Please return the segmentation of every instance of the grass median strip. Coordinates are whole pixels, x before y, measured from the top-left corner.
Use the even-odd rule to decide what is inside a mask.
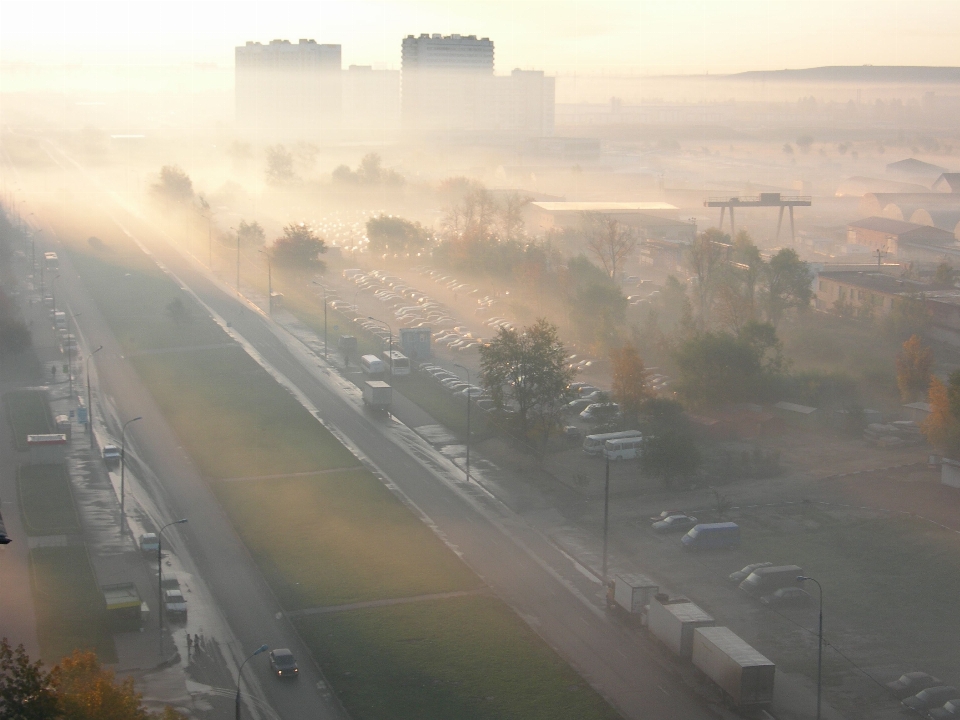
[[[131,360],[189,451],[207,477],[224,478],[293,473],[357,466],[359,462],[274,379],[239,347],[193,353],[139,356]]]
[[[526,720],[590,720],[620,717],[578,675],[499,600],[480,595],[298,618],[295,622],[354,720],[425,720],[490,718]]]
[[[65,466],[61,464],[55,465],[25,465],[18,469],[17,478],[19,499],[25,527],[28,534],[33,536],[74,534],[80,532],[81,528],[71,492],[69,478]]]
[[[219,492],[235,526],[268,576],[285,608],[291,610],[477,588],[481,581],[378,481],[365,468],[336,474],[223,484]]]
[[[116,662],[116,651],[103,609],[103,602],[84,545],[73,545],[61,547],[42,547],[31,550],[29,556],[32,585],[37,616],[38,636],[42,660],[52,664],[77,649],[93,649],[104,663]]]
[[[45,390],[19,390],[7,392],[3,396],[3,400],[8,412],[15,437],[15,442],[18,450],[25,451],[29,449],[27,442],[27,436],[33,434],[44,434],[53,432],[53,426]]]

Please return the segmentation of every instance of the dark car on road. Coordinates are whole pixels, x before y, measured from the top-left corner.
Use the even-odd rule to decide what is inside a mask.
[[[901,700],[917,693],[927,688],[942,685],[941,680],[923,672],[909,672],[904,674],[897,680],[887,683],[887,687],[889,688],[896,698]]]
[[[671,515],[661,520],[653,523],[652,528],[655,532],[663,533],[687,531],[698,523],[696,518],[684,515]]]
[[[297,677],[299,672],[297,663],[292,653],[289,649],[274,649],[269,654],[270,667],[275,672],[278,677]]]
[[[785,587],[779,589],[772,593],[761,597],[760,602],[771,607],[778,606],[804,606],[809,604],[812,599],[808,593],[799,587]]]
[[[730,574],[727,579],[731,582],[738,585],[754,571],[760,568],[772,566],[772,562],[762,562],[748,565],[740,570]]]
[[[960,692],[955,687],[949,686],[935,686],[923,690],[914,695],[903,700],[902,704],[921,713],[942,706],[947,702],[960,696]]]

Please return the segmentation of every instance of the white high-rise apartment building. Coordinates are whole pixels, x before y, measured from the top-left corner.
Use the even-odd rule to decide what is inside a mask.
[[[545,77],[543,72],[514,70],[510,76],[494,76],[494,44],[489,38],[455,35],[423,34],[404,38],[402,42],[402,120],[404,130],[414,133],[431,133],[436,132],[471,135],[507,135],[525,137],[541,137],[553,134],[555,94],[554,78]]]
[[[238,126],[255,132],[265,140],[292,140],[317,138],[324,130],[338,130],[342,111],[341,45],[317,44],[313,39],[300,39],[296,45],[287,40],[274,40],[265,45],[258,42],[249,42],[235,49],[235,97]]]

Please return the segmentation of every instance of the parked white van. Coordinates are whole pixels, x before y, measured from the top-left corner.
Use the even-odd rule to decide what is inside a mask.
[[[385,362],[375,355],[363,355],[360,362],[362,371],[367,375],[376,376],[383,375],[386,369]]]
[[[607,441],[634,438],[638,439],[642,437],[642,432],[634,430],[611,433],[606,433],[585,436],[582,448],[587,454],[594,455],[602,455],[605,451],[605,445]]]
[[[637,458],[641,454],[642,437],[612,439],[605,441],[603,452],[604,457],[612,461],[620,460],[633,459]]]

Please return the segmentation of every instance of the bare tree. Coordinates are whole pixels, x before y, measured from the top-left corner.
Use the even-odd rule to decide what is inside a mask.
[[[514,192],[504,197],[498,210],[498,232],[501,240],[520,240],[524,234],[524,225],[523,210],[531,201],[530,197]]]
[[[626,259],[635,248],[637,243],[636,236],[632,229],[613,219],[607,218],[598,213],[584,213],[584,223],[587,240],[587,246],[598,259],[606,272],[612,279],[616,279],[617,273]]]
[[[713,227],[696,237],[689,250],[688,263],[690,269],[695,278],[696,285],[695,289],[698,308],[698,324],[701,329],[705,327],[710,306],[712,301],[717,275],[730,240],[729,236]]]

